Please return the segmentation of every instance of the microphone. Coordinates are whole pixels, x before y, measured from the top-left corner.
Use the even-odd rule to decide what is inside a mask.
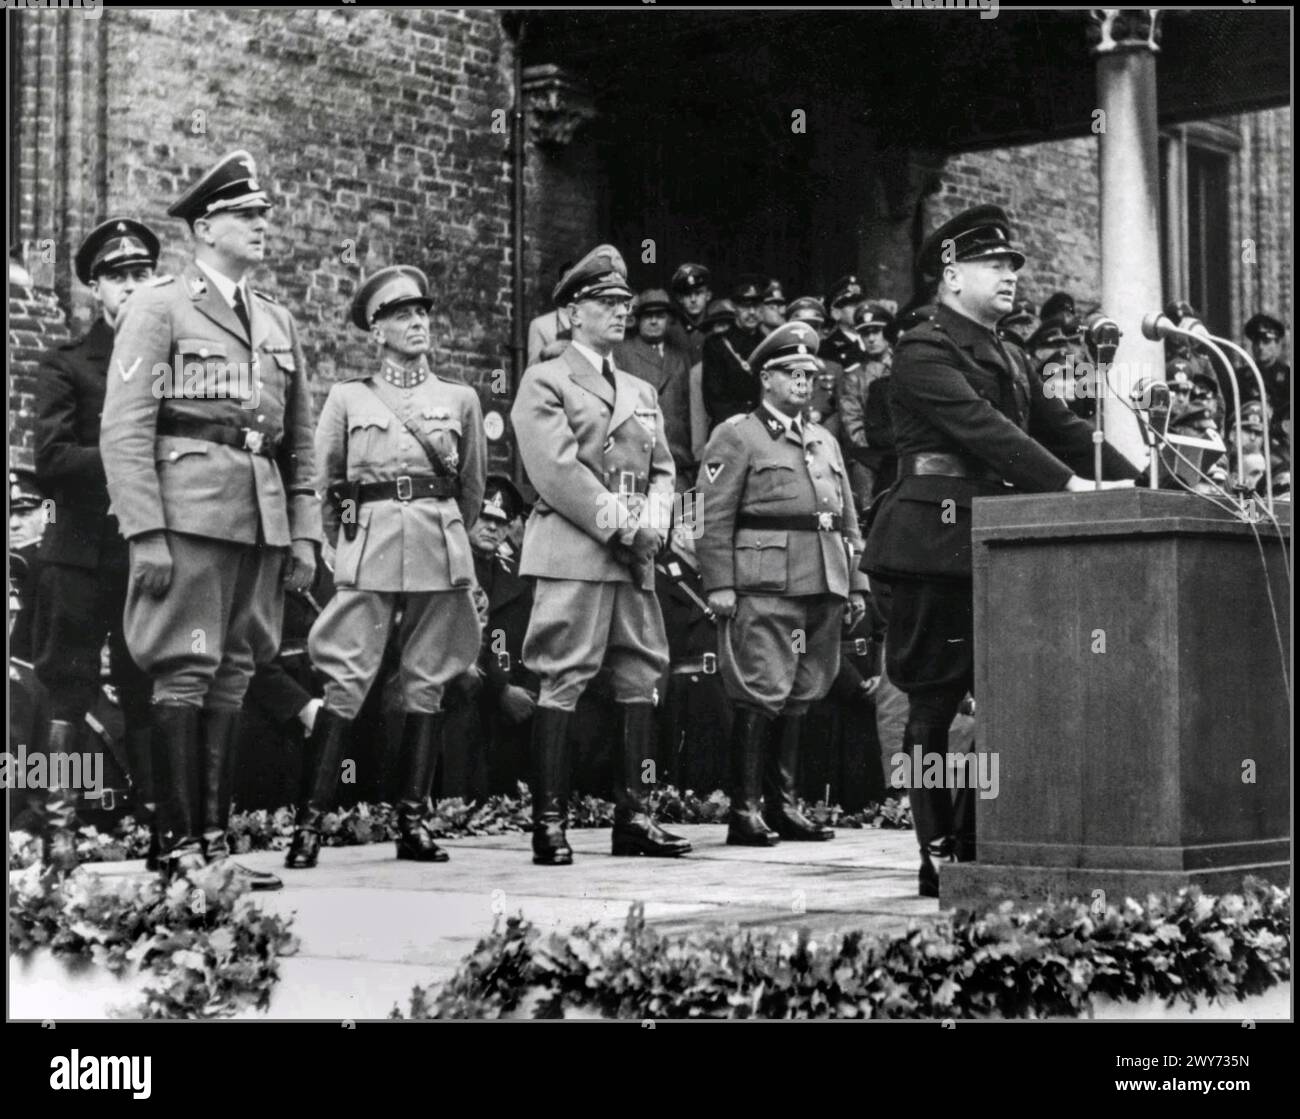
[[[1170,337],[1190,337],[1201,343],[1203,347],[1218,359],[1228,374],[1228,380],[1232,389],[1235,420],[1236,445],[1240,447],[1242,443],[1241,417],[1242,397],[1236,370],[1216,341],[1196,315],[1189,302],[1177,299],[1166,306],[1166,313],[1154,312],[1143,317],[1142,328],[1144,336],[1151,340],[1160,340]],[[1239,492],[1247,492],[1242,456],[1238,455],[1237,481]]]

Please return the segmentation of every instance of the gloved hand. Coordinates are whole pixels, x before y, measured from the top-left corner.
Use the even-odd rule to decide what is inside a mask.
[[[535,698],[531,692],[517,685],[507,685],[503,690],[500,697],[500,704],[503,712],[510,723],[515,724],[520,723],[527,719],[533,712],[536,702]]]
[[[164,532],[160,530],[143,534],[131,539],[129,548],[131,582],[152,597],[160,597],[165,594],[171,583],[173,568],[173,562],[169,546]]]
[[[659,552],[661,544],[659,535],[655,529],[648,525],[641,525],[629,545],[631,552],[643,563],[652,563]]]

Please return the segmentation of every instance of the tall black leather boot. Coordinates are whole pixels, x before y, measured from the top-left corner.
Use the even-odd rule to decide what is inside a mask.
[[[746,706],[736,706],[732,730],[731,753],[732,777],[730,795],[731,806],[728,821],[727,845],[774,846],[780,842],[780,835],[768,827],[763,819],[760,804],[765,745],[772,719],[762,711]]]
[[[161,845],[157,806],[158,795],[155,771],[155,753],[153,727],[147,721],[142,725],[129,723],[123,739],[132,789],[133,812],[138,822],[150,828],[150,841],[145,862],[146,870],[157,871],[160,867]]]
[[[612,853],[617,856],[642,854],[663,857],[675,857],[691,851],[691,843],[660,828],[651,817],[648,801],[649,786],[642,780],[646,761],[654,765],[655,743],[654,705],[650,703],[619,704],[621,732],[614,763],[614,781],[615,817],[612,838]]]
[[[284,863],[287,868],[302,869],[314,867],[317,863],[321,843],[320,822],[325,813],[332,805],[337,789],[340,767],[350,736],[352,721],[339,716],[327,706],[321,706],[317,712],[312,732],[305,743],[294,835]]]
[[[399,797],[397,808],[399,835],[396,846],[398,859],[433,862],[447,862],[450,856],[436,844],[427,824],[428,801],[442,745],[442,712],[432,714],[408,712],[405,716],[401,744]]]
[[[54,787],[57,757],[80,753],[81,725],[57,719],[48,723],[46,733],[46,754],[48,787],[36,790],[28,797],[28,804],[40,835],[43,859],[48,864],[60,861],[70,866],[75,860],[75,853],[67,846],[78,825],[77,818],[78,790]],[[54,842],[55,836],[61,833],[65,838],[57,846]]]
[[[826,841],[835,837],[832,828],[812,823],[798,810],[795,784],[803,722],[803,715],[786,714],[779,717],[772,726],[768,740],[763,785],[765,823],[783,839],[799,841]]]
[[[928,756],[939,755],[944,766],[944,783],[938,788],[910,787],[908,792],[921,859],[918,877],[918,894],[923,897],[939,897],[939,876],[933,860],[949,862],[954,860],[953,808],[950,790],[946,787],[948,734],[948,726],[937,726],[909,717],[903,745],[913,756],[920,755],[919,765],[915,761],[911,773],[924,775]]]
[[[230,852],[227,832],[232,804],[235,760],[240,728],[240,710],[235,708],[211,708],[203,710],[203,744],[202,833],[206,858],[209,864],[229,860]],[[283,881],[274,874],[254,870],[238,863],[233,863],[237,872],[251,890],[274,890],[282,888]]]
[[[151,721],[156,752],[155,759],[163,764],[154,770],[158,796],[157,811],[160,840],[159,870],[168,881],[187,870],[202,868],[205,863],[201,834],[202,776],[203,748],[202,743],[201,710],[197,707],[180,704],[156,704],[151,707]]]
[[[570,713],[556,708],[537,707],[534,716],[531,745],[533,834],[532,838],[533,862],[538,865],[570,865],[574,858],[566,837],[569,766],[568,730]]]

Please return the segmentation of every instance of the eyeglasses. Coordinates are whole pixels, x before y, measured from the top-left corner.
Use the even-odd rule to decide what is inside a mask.
[[[790,378],[792,380],[801,380],[810,381],[818,375],[817,371],[812,371],[804,369],[797,369],[793,370],[776,367],[768,367],[763,371],[771,373],[778,373]]]

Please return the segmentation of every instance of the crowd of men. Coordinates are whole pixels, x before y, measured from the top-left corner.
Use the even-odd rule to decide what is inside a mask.
[[[316,417],[293,313],[246,282],[265,256],[270,201],[244,151],[220,160],[171,206],[193,232],[194,258],[175,276],[156,276],[160,242],[142,222],[113,217],[86,237],[73,265],[101,312],[87,336],[49,355],[39,376],[36,476],[14,494],[45,523],[26,586],[31,603],[12,636],[27,702],[21,736],[48,753],[80,751],[112,678],[119,781],[152,829],[150,865],[168,876],[231,857],[226,832],[240,779],[295,730],[295,832],[285,866],[305,870],[318,862],[324,816],[340,801],[340,773],[368,754],[377,793],[397,804],[397,858],[445,862],[431,825],[431,794],[481,796],[526,781],[532,793],[534,863],[571,864],[566,832],[573,783],[614,798],[613,854],[677,858],[691,849],[650,814],[649,794],[660,781],[731,795],[727,843],[759,846],[834,838],[799,806],[810,789],[861,803],[888,790],[894,753],[970,750],[973,674],[969,507],[973,496],[1093,488],[1092,398],[1056,371],[1088,356],[1074,298],[1059,292],[1040,309],[1014,296],[1024,258],[999,207],[974,207],[934,230],[917,255],[921,285],[902,309],[844,275],[824,295],[787,299],[780,280],[744,275],[718,300],[708,267],[683,263],[666,288],[632,293],[619,251],[605,244],[560,269],[549,312],[534,319],[510,417],[528,486],[488,473],[478,395],[431,362],[430,286],[419,268],[395,264],[365,278],[345,314],[375,344],[375,358],[334,385]],[[1199,484],[1213,486],[1241,464],[1255,485],[1270,454],[1274,496],[1289,493],[1290,370],[1281,360],[1282,323],[1259,314],[1246,326],[1268,388],[1264,401],[1244,377],[1239,442],[1220,378],[1203,352],[1170,346],[1168,430],[1229,433],[1226,460]],[[936,861],[974,858],[974,800],[943,788],[909,790],[921,852],[920,892],[937,891]],[[1131,486],[1141,471],[1107,446],[1104,485]],[[41,829],[62,792],[30,798],[26,821]],[[238,867],[253,888],[277,888],[279,877]]]

